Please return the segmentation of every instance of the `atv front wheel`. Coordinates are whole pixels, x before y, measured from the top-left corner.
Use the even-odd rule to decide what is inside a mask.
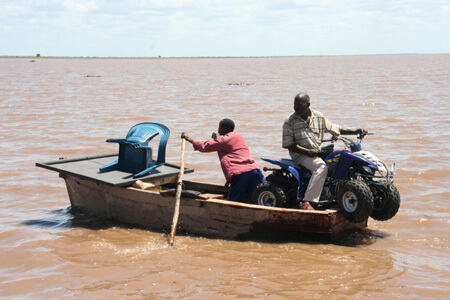
[[[372,193],[370,189],[364,182],[355,180],[350,180],[344,182],[340,188],[337,197],[337,201],[338,207],[341,212],[348,221],[356,223],[362,222],[368,219],[372,212],[373,208],[373,197]]]
[[[252,203],[263,206],[276,207],[287,207],[287,200],[286,195],[284,191],[278,184],[268,181],[260,184],[254,191],[252,197]]]
[[[387,187],[377,186],[377,197],[378,195],[378,190],[383,188],[379,201],[375,201],[374,207],[371,216],[374,219],[380,221],[385,221],[390,219],[394,217],[398,211],[400,206],[400,194],[398,190],[394,184],[392,184]]]

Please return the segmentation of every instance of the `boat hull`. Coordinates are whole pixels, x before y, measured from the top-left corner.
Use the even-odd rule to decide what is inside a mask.
[[[350,234],[364,229],[367,225],[367,221],[359,223],[352,223],[348,221],[336,210],[315,211],[266,207],[217,199],[205,199],[186,197],[182,196],[180,202],[180,212],[177,230],[177,234],[186,233],[203,236],[228,239],[297,239],[312,238],[333,242],[337,241]],[[96,181],[63,173],[59,176],[64,178],[72,207],[97,218],[110,219],[142,227],[165,232],[170,231],[175,205],[175,198],[174,194],[149,191],[131,187],[112,186]],[[184,182],[185,187],[208,192],[223,189],[223,187],[192,182]]]

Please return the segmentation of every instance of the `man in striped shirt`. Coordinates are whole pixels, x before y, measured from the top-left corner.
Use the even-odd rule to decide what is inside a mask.
[[[295,96],[294,103],[294,112],[287,117],[283,125],[283,134],[282,147],[288,149],[292,159],[295,163],[308,169],[313,173],[309,183],[302,202],[300,204],[301,209],[313,210],[314,208],[310,203],[318,203],[327,174],[327,167],[324,161],[318,156],[323,139],[324,133],[330,133],[333,135],[344,135],[357,134],[361,133],[364,129],[349,130],[332,123],[320,112],[310,109],[310,99],[308,93],[302,92]]]

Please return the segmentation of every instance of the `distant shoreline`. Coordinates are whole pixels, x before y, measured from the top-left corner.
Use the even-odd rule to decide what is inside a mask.
[[[306,57],[336,57],[359,56],[373,56],[396,55],[431,55],[450,54],[450,53],[398,53],[396,54],[359,54],[337,55],[315,55],[283,56],[209,56],[187,57],[166,57],[162,56],[156,57],[107,57],[85,56],[24,56],[4,55],[0,55],[0,58],[25,59],[151,59],[155,60],[160,59],[207,59],[240,58],[283,58]]]

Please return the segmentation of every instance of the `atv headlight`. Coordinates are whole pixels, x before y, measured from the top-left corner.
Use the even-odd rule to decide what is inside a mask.
[[[364,166],[362,167],[364,171],[370,174],[373,174],[373,170],[367,166]]]

